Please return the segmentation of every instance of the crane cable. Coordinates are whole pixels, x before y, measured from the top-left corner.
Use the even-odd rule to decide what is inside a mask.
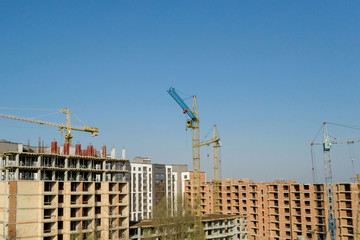
[[[316,169],[315,166],[315,156],[313,152],[313,145],[311,145],[311,153],[312,169],[312,177],[313,183],[317,183]]]
[[[317,179],[316,166],[316,161],[315,156],[313,150],[313,145],[312,143],[311,146],[311,154],[312,170],[312,179],[313,183],[317,183]],[[314,142],[317,138],[322,128],[322,125],[321,125],[318,130],[312,142],[313,143],[315,143]]]
[[[41,117],[43,117],[53,115],[60,113],[61,112],[56,111],[58,112],[55,112],[47,114],[37,116],[33,117],[31,117],[29,118],[35,119]]]
[[[32,108],[14,108],[4,107],[0,107],[0,109],[15,110],[32,110],[39,111],[39,110],[43,111],[41,110],[46,111],[55,111],[55,110],[59,111],[61,109],[48,109]]]
[[[211,132],[212,128],[210,128],[210,129],[206,135],[203,139],[203,141],[206,139]]]
[[[327,122],[328,124],[332,124],[333,125],[347,128],[351,129],[360,130],[360,127],[356,126],[350,126],[342,124],[333,123],[331,122]]]

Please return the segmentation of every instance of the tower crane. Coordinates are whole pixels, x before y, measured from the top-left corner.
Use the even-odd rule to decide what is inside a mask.
[[[2,114],[0,114],[0,117],[10,119],[22,121],[33,123],[50,126],[57,127],[62,134],[65,129],[65,143],[71,143],[73,137],[71,134],[71,130],[87,132],[90,132],[92,136],[97,136],[99,131],[97,127],[91,127],[85,126],[81,128],[77,127],[72,127],[71,125],[70,114],[73,114],[72,113],[67,107],[62,109],[59,112],[66,114],[66,125],[64,124],[55,123],[39,120],[32,118],[27,118],[10,115]]]
[[[217,136],[217,132],[216,125],[214,125],[213,137],[211,140],[205,141],[200,143],[199,146],[203,146],[206,145],[208,146],[212,144],[213,146],[213,191],[214,197],[213,195],[214,203],[214,213],[217,214],[221,213],[220,206],[221,206],[220,199],[221,185],[220,180],[219,159],[219,147],[221,146],[220,142],[220,138]]]
[[[310,146],[317,145],[322,145],[323,147],[324,164],[325,170],[325,180],[327,197],[328,217],[328,230],[331,240],[336,240],[336,232],[337,228],[336,221],[334,203],[334,196],[332,174],[331,155],[330,153],[331,145],[345,143],[349,144],[357,142],[360,142],[360,138],[357,137],[348,139],[340,139],[330,138],[326,126],[326,121],[323,124],[323,143],[316,143],[312,142]]]
[[[201,215],[200,194],[201,185],[200,180],[200,156],[199,123],[198,111],[197,107],[196,96],[193,96],[193,110],[190,109],[184,101],[178,94],[173,87],[170,87],[168,91],[167,91],[170,95],[178,104],[182,109],[184,114],[186,113],[189,118],[186,123],[186,129],[191,127],[192,131],[192,149],[193,163],[194,183],[193,187],[194,191],[193,190],[194,198],[194,203],[193,208],[195,209],[197,217]]]

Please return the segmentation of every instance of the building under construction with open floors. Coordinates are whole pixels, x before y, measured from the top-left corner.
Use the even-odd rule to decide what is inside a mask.
[[[88,146],[86,150],[82,150],[78,143],[73,149],[68,143],[59,149],[56,142],[52,143],[51,149],[42,147],[34,148],[7,142],[1,142],[0,157],[0,239],[39,239],[43,240],[52,239],[79,239],[84,237],[94,239],[129,239],[129,187],[125,177],[128,172],[127,165],[129,161],[125,159],[116,159],[113,152],[112,157],[106,155],[106,149],[104,145],[100,154],[92,146]]]
[[[326,237],[328,226],[328,217],[326,191],[324,184],[303,184],[293,181],[257,182],[259,183],[252,182],[248,179],[235,179],[227,178],[221,180],[221,214],[244,215],[248,216],[249,239],[255,240],[270,239],[283,239],[287,240],[298,239],[327,239]],[[358,187],[358,183],[334,183],[335,209],[337,228],[337,235],[336,239],[345,240],[353,240],[360,229],[356,226],[359,226],[358,206],[359,202]],[[201,208],[203,214],[210,214],[214,212],[213,203],[212,183],[203,181],[201,188]],[[191,181],[187,181],[184,196],[192,201],[193,196],[192,192]]]
[[[203,215],[201,220],[203,227],[204,235],[206,240],[248,240],[247,220],[247,216],[229,215],[210,214],[208,215]],[[133,240],[152,239],[157,240],[164,239],[160,235],[156,230],[156,222],[152,219],[147,219],[130,226],[130,239]],[[189,233],[193,232],[193,226],[188,229]]]

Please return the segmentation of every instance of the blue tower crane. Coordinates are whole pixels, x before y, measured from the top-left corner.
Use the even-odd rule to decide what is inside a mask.
[[[178,94],[173,87],[170,87],[168,91],[167,91],[179,105],[183,110],[183,113],[187,113],[188,116],[194,121],[198,120],[197,119],[197,115],[196,117],[194,113],[193,113],[184,101]]]
[[[192,143],[193,165],[193,183],[194,181],[193,188],[193,200],[194,198],[193,209],[198,217],[201,215],[201,206],[200,191],[201,187],[200,174],[200,145],[199,120],[198,113],[197,109],[196,96],[193,96],[193,110],[190,109],[184,101],[177,93],[173,87],[170,87],[168,91],[167,91],[170,95],[178,104],[182,109],[184,114],[186,113],[190,119],[187,119],[186,128],[192,128]]]

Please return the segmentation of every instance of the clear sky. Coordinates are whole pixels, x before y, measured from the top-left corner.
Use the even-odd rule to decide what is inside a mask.
[[[222,177],[245,178],[261,181],[283,178],[311,183],[311,162],[309,145],[323,121],[355,125],[360,125],[359,97],[360,77],[360,1],[109,1],[105,2],[93,1],[0,1],[0,55],[1,107],[55,109],[68,106],[78,117],[89,125],[99,127],[100,135],[94,139],[85,133],[74,133],[75,139],[85,145],[91,143],[99,149],[103,144],[127,149],[127,157],[131,159],[136,156],[151,157],[156,163],[187,164],[192,168],[191,149],[191,134],[185,132],[185,116],[166,91],[171,85],[182,92],[184,98],[196,94],[198,101],[201,141],[216,123],[222,142]],[[37,144],[39,135],[47,144],[54,139],[63,140],[55,128],[4,119],[0,119],[0,138],[18,142]],[[333,174],[336,181],[349,180],[352,171],[347,144],[333,147]],[[201,149],[201,167],[212,178],[211,147]],[[30,117],[47,114],[52,111],[23,111],[0,109],[4,113]],[[345,131],[330,125],[328,130],[337,137],[349,137],[359,135],[359,130]],[[321,149],[316,148],[317,172],[321,181],[323,172]],[[65,116],[59,115],[45,116],[39,119],[60,122],[65,122]],[[355,145],[355,171],[360,172],[359,145]],[[74,118],[73,125],[82,125]]]

